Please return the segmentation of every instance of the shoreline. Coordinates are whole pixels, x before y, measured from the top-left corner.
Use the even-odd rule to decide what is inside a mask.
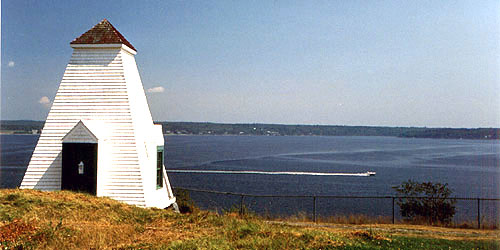
[[[309,137],[307,136],[314,137],[386,137],[406,139],[434,139],[457,140],[467,140],[490,141],[499,141],[500,143],[500,138],[465,138],[443,137],[423,137],[403,136],[381,135],[271,135],[249,134],[190,134],[182,134],[168,133],[164,133],[163,136],[247,136],[270,137]],[[18,133],[10,133],[0,132],[0,135],[6,135],[25,136],[29,135],[33,136],[36,135],[40,136],[42,134]]]

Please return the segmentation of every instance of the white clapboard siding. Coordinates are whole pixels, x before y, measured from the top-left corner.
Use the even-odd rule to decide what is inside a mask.
[[[129,158],[115,157],[120,155],[122,146],[135,148],[134,132],[127,93],[128,87],[125,81],[122,62],[119,48],[99,50],[99,53],[84,53],[94,51],[94,49],[75,49],[73,54],[53,103],[38,143],[33,155],[20,188],[37,188],[49,190],[59,190],[61,183],[61,139],[81,120],[101,120],[110,123],[120,123],[124,125],[117,136],[114,136],[114,131],[110,130],[110,143],[119,145],[110,150],[109,155],[111,164],[107,169],[117,169],[109,172],[110,178],[104,181],[113,183],[113,173],[128,174],[134,177],[135,194],[132,200],[129,195],[122,195],[110,189],[100,194],[122,201],[139,205],[146,206],[144,196],[136,193],[143,194],[141,175],[136,174],[140,171],[137,152],[131,151]],[[119,88],[123,93],[119,93],[122,103],[118,106],[107,106],[116,99],[117,94],[115,88]],[[107,73],[109,64],[117,66],[110,70],[112,74],[105,79],[101,76]],[[131,138],[124,140],[121,136],[123,132],[130,134]],[[124,171],[119,169],[122,164],[128,164],[129,168]],[[75,88],[74,83],[81,84],[80,88]],[[86,65],[80,69],[74,65]],[[113,87],[109,88],[109,82],[113,82]],[[92,100],[92,102],[81,102],[84,100]],[[127,185],[127,182],[121,182],[122,185]]]
[[[150,132],[155,130],[133,54],[129,53],[130,49],[124,45],[121,47],[113,46],[109,48],[88,46],[83,48],[76,46],[62,79],[38,142],[28,166],[26,173],[21,184],[21,188],[32,188],[46,190],[61,190],[61,162],[62,140],[80,121],[87,121],[105,124],[107,129],[105,139],[99,138],[98,151],[98,174],[103,169],[105,177],[98,177],[98,196],[105,196],[134,205],[164,207],[176,202],[166,177],[163,189],[156,190],[156,179],[152,178],[156,172],[156,146],[160,136],[162,141],[164,135]],[[74,137],[69,140],[91,141],[81,128],[72,132]]]

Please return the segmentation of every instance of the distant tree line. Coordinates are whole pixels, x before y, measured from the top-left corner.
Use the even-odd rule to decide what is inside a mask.
[[[232,124],[210,123],[182,122],[155,122],[162,125],[164,134],[193,134],[236,135],[264,135],[279,136],[294,135],[298,136],[303,135],[330,136],[398,136],[403,132],[418,130],[421,128],[384,127],[352,126],[309,125],[292,125],[270,124]]]
[[[39,131],[43,128],[44,122],[44,121],[21,120],[3,120],[1,121],[0,122],[0,131],[14,131],[17,133],[30,133],[34,130],[38,130]]]
[[[292,125],[270,124],[233,124],[211,123],[185,122],[155,122],[162,125],[164,134],[188,134],[211,135],[254,135],[285,136],[289,135],[300,136],[306,135],[321,136],[389,136],[419,138],[439,138],[462,139],[499,139],[500,129],[496,128],[463,129],[441,128],[403,127],[362,126],[315,125]]]
[[[304,136],[308,135],[315,136],[389,136],[400,137],[423,138],[439,138],[462,139],[500,139],[500,129],[496,128],[463,129],[447,128],[398,127],[368,126],[350,126],[328,125],[293,125],[271,124],[234,124],[212,123],[188,122],[168,122],[160,121],[154,123],[162,125],[164,134],[183,134],[206,135],[253,135],[276,136]],[[33,130],[42,130],[44,121],[10,120],[0,121],[0,130],[21,131],[30,132]]]
[[[486,128],[468,129],[460,128],[462,129],[444,128],[437,128],[435,129],[426,129],[419,131],[406,131],[399,136],[403,137],[426,138],[443,138],[466,139],[499,139],[500,129],[496,128]]]

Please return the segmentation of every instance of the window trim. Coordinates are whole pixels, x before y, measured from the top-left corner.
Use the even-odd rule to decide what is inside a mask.
[[[164,154],[164,146],[157,146],[157,150],[156,155],[157,159],[156,160],[156,189],[160,189],[163,188],[163,174]]]

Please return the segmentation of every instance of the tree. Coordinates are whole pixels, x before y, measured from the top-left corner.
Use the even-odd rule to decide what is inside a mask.
[[[455,206],[456,200],[450,198],[452,191],[447,184],[424,182],[421,183],[409,180],[393,188],[401,195],[409,198],[402,197],[397,199],[397,203],[400,208],[400,212],[402,216],[414,221],[425,220],[432,224],[439,222],[446,224],[450,222],[455,213]]]

